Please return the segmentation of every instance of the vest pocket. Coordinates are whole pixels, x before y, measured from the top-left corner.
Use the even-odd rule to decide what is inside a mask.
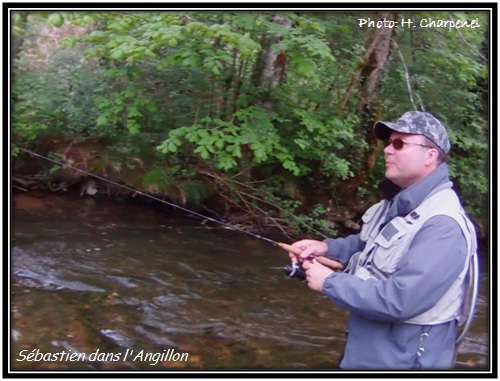
[[[370,223],[371,221],[376,222],[380,217],[380,215],[384,213],[387,205],[387,201],[382,201],[378,203],[371,206],[363,215],[361,219],[363,223],[360,234],[360,239],[366,243],[370,238],[374,239],[374,235],[377,225],[373,223]]]
[[[375,241],[378,246],[372,258],[371,262],[374,270],[380,273],[386,277],[394,272],[401,257],[404,253],[404,248],[402,244],[408,231],[400,224],[400,221],[396,218],[386,225]]]

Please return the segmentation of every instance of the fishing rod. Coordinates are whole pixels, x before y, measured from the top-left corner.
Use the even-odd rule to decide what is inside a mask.
[[[269,238],[250,232],[233,225],[210,217],[191,210],[138,190],[84,170],[75,167],[57,160],[47,157],[24,148],[15,146],[21,151],[33,156],[38,157],[56,164],[64,168],[69,168],[113,185],[119,187],[178,209],[201,218],[215,223],[224,226],[229,229],[237,231],[251,236],[258,239],[266,241],[298,256],[302,251],[301,249],[282,242],[278,242]],[[339,270],[343,267],[339,262],[320,256],[319,257],[315,257],[318,262],[335,270]],[[295,263],[290,269],[290,277],[294,277],[300,269]],[[298,275],[298,277],[302,277],[304,275]]]
[[[224,226],[232,230],[235,230],[272,244],[296,255],[300,255],[302,251],[301,249],[282,242],[278,242],[269,238],[244,230],[236,226],[230,224],[207,216],[167,201],[113,181],[106,178],[47,157],[20,147],[16,147],[20,150],[30,155],[38,157],[54,163],[64,168],[69,168],[114,185],[170,206],[199,217]],[[479,281],[477,252],[471,259],[472,274],[469,283],[469,289],[471,290],[469,311],[465,319],[464,327],[456,340],[456,348],[457,348],[466,334],[473,319],[477,298]],[[295,262],[290,265],[284,267],[285,274],[291,278],[296,278],[304,281],[306,276],[301,266]],[[344,269],[342,264],[336,261],[323,256],[313,257],[320,263],[336,271]],[[457,355],[457,349],[454,354]]]

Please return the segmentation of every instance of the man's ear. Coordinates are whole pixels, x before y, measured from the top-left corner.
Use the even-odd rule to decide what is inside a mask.
[[[432,148],[428,150],[427,151],[427,156],[425,164],[428,165],[435,163],[437,167],[438,152],[437,149]]]

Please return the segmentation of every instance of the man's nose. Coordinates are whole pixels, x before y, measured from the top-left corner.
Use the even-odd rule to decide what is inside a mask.
[[[387,145],[384,149],[384,153],[387,154],[393,154],[394,152],[394,148],[392,144],[387,144]]]

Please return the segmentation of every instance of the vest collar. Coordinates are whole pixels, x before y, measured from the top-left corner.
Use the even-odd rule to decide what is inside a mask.
[[[380,188],[385,198],[390,200],[390,206],[387,218],[389,220],[397,216],[407,215],[409,213],[419,205],[434,189],[449,182],[449,171],[447,163],[442,163],[433,171],[425,177],[421,179],[407,188],[402,189],[387,179],[381,183]]]

